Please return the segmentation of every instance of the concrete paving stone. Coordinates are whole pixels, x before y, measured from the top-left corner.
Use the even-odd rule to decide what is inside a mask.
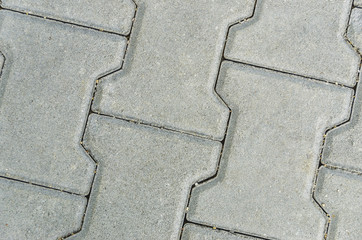
[[[358,8],[354,8],[351,13],[350,24],[347,33],[348,38],[352,43],[358,50],[361,54],[362,42],[362,9]]]
[[[252,240],[256,240],[256,238],[254,238],[243,236],[239,234],[233,234],[225,231],[215,230],[211,229],[213,228],[204,227],[193,224],[186,224],[184,228],[184,229],[181,240]]]
[[[83,230],[79,235],[75,235],[75,239],[172,239],[177,239],[181,229],[189,192],[192,184],[215,173],[222,143],[171,132],[155,128],[142,126],[137,124],[92,114],[90,117],[84,140],[85,145],[99,163],[95,181]]]
[[[80,229],[83,215],[85,209],[86,201],[84,197],[44,188],[0,178],[0,240],[9,240],[30,239],[35,240],[54,239],[58,239],[67,235],[74,231]]]
[[[362,87],[359,83],[356,90],[356,97],[352,112],[351,118],[349,122],[337,128],[333,129],[327,133],[324,150],[323,149],[322,163],[327,164],[353,170],[362,171],[362,137],[360,133],[362,132],[361,112],[362,110]],[[362,76],[361,74],[360,81],[362,80]]]
[[[0,50],[5,56],[5,63],[0,81],[0,175],[36,183],[82,194],[87,194],[93,177],[95,164],[86,154],[80,145],[80,141],[88,111],[94,85],[97,78],[104,73],[120,67],[125,45],[125,39],[117,35],[103,33],[98,31],[76,27],[23,14],[2,10],[0,14]]]
[[[2,0],[1,7],[28,13],[33,13],[33,14],[68,22],[113,32],[125,35],[129,33],[132,23],[132,18],[134,17],[135,5],[132,0],[110,0],[106,1],[98,0],[84,0],[80,1],[58,0],[54,1],[44,0],[39,0],[35,1],[31,0]]]
[[[361,203],[362,191],[362,176],[348,173],[338,170],[333,170],[322,167],[319,173],[318,178],[315,196],[317,200],[321,203],[324,209],[328,212],[331,217],[331,221],[327,240],[342,240],[346,239],[351,240],[360,240],[362,235],[362,207]]]
[[[92,109],[94,111],[129,119],[135,119],[165,127],[212,137],[221,140],[224,136],[228,115],[228,109],[216,95],[213,91],[226,35],[229,24],[252,15],[254,0],[215,0],[211,1],[207,0],[190,1],[176,0],[161,1],[157,0],[137,0],[138,9],[123,71],[101,80]]]
[[[226,58],[256,65],[324,80],[351,86],[355,84],[360,57],[345,40],[343,36],[346,30],[349,13],[353,0],[334,1],[326,0],[297,0],[293,1],[277,0],[258,0],[254,17],[246,22],[236,25],[231,28],[225,54]]]
[[[354,0],[354,5],[360,7],[362,7],[362,0]]]
[[[330,127],[347,119],[349,115],[353,90],[346,88],[338,87],[334,85],[292,76],[245,65],[232,63],[225,61],[223,65],[217,87],[217,91],[231,108],[232,113],[220,167],[217,178],[194,188],[191,195],[190,210],[187,216],[188,220],[235,231],[249,233],[255,235],[280,239],[322,239],[326,221],[325,216],[313,201],[311,194],[315,173],[319,160],[319,154],[325,130]]]

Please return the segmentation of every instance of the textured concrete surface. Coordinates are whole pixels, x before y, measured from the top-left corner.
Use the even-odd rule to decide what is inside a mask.
[[[65,236],[71,231],[75,231],[80,228],[83,215],[85,208],[86,202],[85,198],[39,187],[32,186],[28,184],[11,181],[0,178],[0,220],[1,224],[0,231],[0,239],[14,240],[23,239],[32,239],[36,240],[51,239],[56,239],[60,237]]]
[[[100,112],[129,119],[135,119],[161,126],[213,137],[218,140],[223,138],[228,117],[228,109],[218,98],[213,91],[228,24],[252,15],[254,0],[238,0],[226,1],[222,0],[185,2],[183,0],[153,1],[147,1],[136,1],[139,6],[133,32],[131,38],[130,47],[123,71],[118,74],[110,76],[100,82],[93,108],[94,112]]]
[[[331,224],[330,226],[331,230],[328,235],[328,240],[333,239],[346,239],[357,240],[361,239],[362,233],[362,207],[361,203],[362,189],[362,175],[348,174],[339,170],[333,170],[325,168],[322,168],[319,175],[316,192],[316,200],[327,210],[331,217]]]
[[[351,14],[350,25],[347,34],[347,36],[355,47],[361,52],[362,44],[362,9],[358,8],[356,8],[352,10]]]
[[[256,238],[252,238],[235,234],[230,233],[225,231],[222,231],[215,229],[204,227],[193,224],[186,224],[182,235],[182,240],[252,240],[256,240]]]
[[[196,1],[168,0],[113,0],[101,1],[1,0],[0,5],[0,240],[97,239],[253,240],[337,240],[362,239],[361,199],[362,195],[361,134],[360,114],[362,102],[361,50],[362,16],[361,0],[200,0]]]
[[[292,1],[278,0],[258,0],[254,18],[247,22],[234,26],[230,31],[229,39],[226,50],[226,57],[231,59],[306,76],[340,83],[351,86],[355,83],[360,58],[343,38],[348,21],[351,0],[336,1],[322,0],[296,0]]]
[[[86,220],[87,227],[80,239],[176,239],[182,226],[185,208],[187,204],[187,196],[192,184],[209,176],[216,171],[216,167],[221,147],[220,143],[214,141],[199,139],[189,136],[185,136],[156,128],[148,127],[96,115],[91,115],[84,141],[86,147],[100,164],[93,192],[91,196],[89,213]]]
[[[322,239],[325,219],[311,198],[312,183],[319,158],[319,149],[325,129],[343,121],[347,119],[352,95],[352,91],[347,88],[343,89],[332,85],[295,77],[288,75],[228,62],[224,62],[217,87],[217,91],[230,106],[232,113],[221,166],[218,177],[212,181],[196,187],[192,193],[190,205],[190,211],[187,216],[189,220],[198,222],[279,239]]]
[[[323,155],[322,162],[331,165],[349,169],[362,171],[362,137],[360,133],[362,130],[361,114],[362,106],[362,88],[359,84],[356,89],[355,100],[352,111],[351,118],[349,122],[339,127],[328,132],[326,139],[326,143]],[[355,8],[352,12],[350,25],[348,35],[354,45],[358,50],[362,48],[362,9]],[[360,75],[359,81],[362,81],[362,75]]]
[[[8,11],[0,11],[0,18],[1,26],[0,31],[1,50],[6,58],[1,79],[0,93],[1,98],[0,111],[0,174],[10,177],[87,195],[93,177],[94,163],[85,153],[79,144],[87,115],[88,108],[92,95],[94,83],[99,76],[120,66],[125,44],[125,40],[121,37],[83,29],[59,23]]]
[[[29,0],[2,0],[2,7],[40,16],[55,19],[60,21],[73,23],[85,26],[99,29],[113,32],[125,35],[130,32],[132,18],[133,18],[135,10],[135,3],[131,0],[106,1],[96,0],[86,0],[78,1],[56,0],[58,1],[40,0],[35,1]]]
[[[360,133],[362,132],[362,121],[361,117],[362,103],[362,87],[358,85],[356,93],[356,99],[352,111],[351,120],[347,123],[343,125],[328,132],[326,136],[326,145],[323,152],[323,156],[322,161],[323,163],[348,169],[354,170],[358,170],[362,171],[362,137]]]

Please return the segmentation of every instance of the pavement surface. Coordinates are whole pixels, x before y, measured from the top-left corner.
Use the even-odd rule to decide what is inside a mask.
[[[86,239],[229,240],[362,240],[362,85],[361,63],[362,43],[362,0],[356,0],[186,0],[89,0],[77,1],[57,0],[1,0],[0,9],[0,240]]]

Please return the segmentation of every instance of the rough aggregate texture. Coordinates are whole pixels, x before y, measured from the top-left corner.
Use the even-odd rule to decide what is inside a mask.
[[[342,0],[201,0],[195,1],[173,0],[67,0],[0,0],[0,240],[42,239],[121,239],[244,240],[251,239],[283,240],[362,239],[361,201],[362,191],[361,138],[360,113],[362,106],[360,81],[361,62],[362,0]]]
[[[222,68],[221,75],[216,89],[231,108],[232,112],[230,123],[218,177],[195,188],[191,195],[190,210],[186,217],[190,220],[210,225],[242,232],[257,234],[263,237],[270,237],[280,239],[322,239],[325,223],[325,219],[322,213],[313,202],[311,198],[312,183],[319,158],[319,148],[321,144],[324,132],[328,128],[347,119],[352,95],[352,91],[346,88],[342,89],[332,85],[234,63],[224,62]]]
[[[86,195],[89,190],[91,181],[93,177],[94,163],[86,154],[80,145],[81,137],[85,123],[95,81],[99,76],[120,66],[125,44],[124,38],[114,35],[109,35],[96,31],[84,29],[9,11],[0,11],[0,50],[6,58],[0,82],[0,175],[74,192]]]
[[[79,229],[85,208],[86,203],[86,199],[82,197],[34,186],[28,184],[11,181],[1,178],[0,179],[0,239],[8,240],[27,239],[41,240],[46,239],[56,239]]]
[[[221,146],[219,142],[203,140],[166,131],[155,128],[141,126],[136,124],[96,115],[91,115],[85,138],[85,146],[99,162],[99,167],[95,184],[91,197],[89,212],[85,222],[87,226],[79,236],[82,239],[176,239],[180,231],[186,206],[187,196],[192,184],[209,176],[215,172]]]
[[[85,26],[113,32],[125,35],[130,32],[131,22],[134,15],[135,5],[132,0],[103,1],[99,0],[86,0],[78,1],[60,0],[53,1],[45,0],[39,0],[35,1],[29,0],[2,0],[2,7],[37,15],[58,20],[77,24]]]
[[[254,17],[250,20],[232,27],[226,49],[226,58],[310,77],[351,86],[355,83],[360,58],[348,43],[343,38],[347,24],[351,4],[351,0],[336,1],[322,0],[296,0],[292,1],[278,0],[258,0]]]
[[[361,239],[362,233],[362,208],[361,204],[362,188],[362,176],[360,175],[351,174],[337,170],[333,170],[326,168],[322,168],[319,175],[316,192],[316,198],[326,210],[331,217],[331,225],[327,240],[347,239],[356,240]]]

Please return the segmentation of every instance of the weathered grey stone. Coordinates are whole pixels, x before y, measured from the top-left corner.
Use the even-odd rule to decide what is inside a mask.
[[[224,62],[222,67],[221,74],[216,90],[231,108],[232,112],[219,172],[217,178],[195,188],[191,194],[190,211],[187,216],[189,220],[236,231],[280,239],[322,239],[326,220],[312,199],[311,193],[314,176],[319,160],[319,153],[324,133],[327,128],[347,119],[352,97],[352,90],[328,84],[235,63]]]
[[[352,0],[335,1],[325,0],[296,0],[292,1],[280,0],[258,0],[254,17],[250,20],[242,23],[231,28],[225,54],[226,58],[279,70],[328,81],[336,82],[350,86],[354,85],[360,59],[358,55],[344,39],[343,35],[345,32]]]
[[[37,240],[50,239],[58,239],[80,229],[81,223],[85,208],[86,202],[86,198],[40,187],[28,184],[21,183],[0,178],[0,239],[8,240],[29,239]]]
[[[216,0],[212,1],[206,0],[191,1],[175,0],[160,1],[156,0],[140,0],[136,2],[138,9],[123,72],[108,77],[100,82],[93,107],[94,111],[129,119],[135,119],[173,129],[209,136],[216,139],[222,139],[224,135],[228,117],[228,109],[219,99],[213,91],[226,35],[228,24],[252,15],[254,0]]]
[[[362,191],[362,176],[351,174],[337,170],[333,170],[322,167],[319,173],[318,178],[315,196],[316,198],[331,217],[331,221],[327,240],[337,239],[340,240],[344,239],[353,240],[360,240],[362,235],[362,207],[361,203]]]
[[[82,239],[176,239],[180,234],[189,191],[192,184],[211,175],[215,172],[221,148],[221,143],[215,141],[199,139],[194,137],[170,132],[97,115],[91,115],[84,140],[86,148],[90,150],[95,159],[99,161],[99,167],[91,197],[83,231],[75,239]]]
[[[2,10],[0,14],[0,50],[5,56],[5,63],[0,81],[0,175],[40,184],[87,195],[94,172],[94,163],[86,154],[80,145],[80,141],[88,111],[95,80],[104,73],[120,67],[126,39],[117,35],[103,33],[98,31],[76,27],[23,14]]]
[[[357,170],[362,171],[362,134],[361,136],[362,128],[361,116],[362,106],[362,88],[360,84],[356,88],[355,102],[353,106],[352,114],[351,118],[349,122],[337,128],[333,129],[327,133],[325,144],[325,147],[323,151],[322,162],[325,164],[342,167],[343,168]],[[362,80],[362,76],[361,74],[360,81]]]
[[[204,227],[199,226],[194,224],[186,224],[184,228],[184,230],[182,234],[182,240],[251,240],[255,238],[252,238],[240,235],[218,230],[214,230],[210,228]]]
[[[131,24],[135,9],[135,3],[131,0],[110,0],[106,1],[98,0],[84,0],[80,1],[58,0],[54,1],[44,0],[39,0],[35,1],[31,0],[2,0],[2,7],[28,13],[32,13],[38,15],[63,21],[82,25],[95,28],[114,32],[125,35],[130,32]]]
[[[360,7],[362,7],[362,0],[354,0],[354,5]]]
[[[351,13],[350,24],[347,33],[348,38],[357,49],[361,52],[362,44],[362,9],[358,8],[354,8]]]

